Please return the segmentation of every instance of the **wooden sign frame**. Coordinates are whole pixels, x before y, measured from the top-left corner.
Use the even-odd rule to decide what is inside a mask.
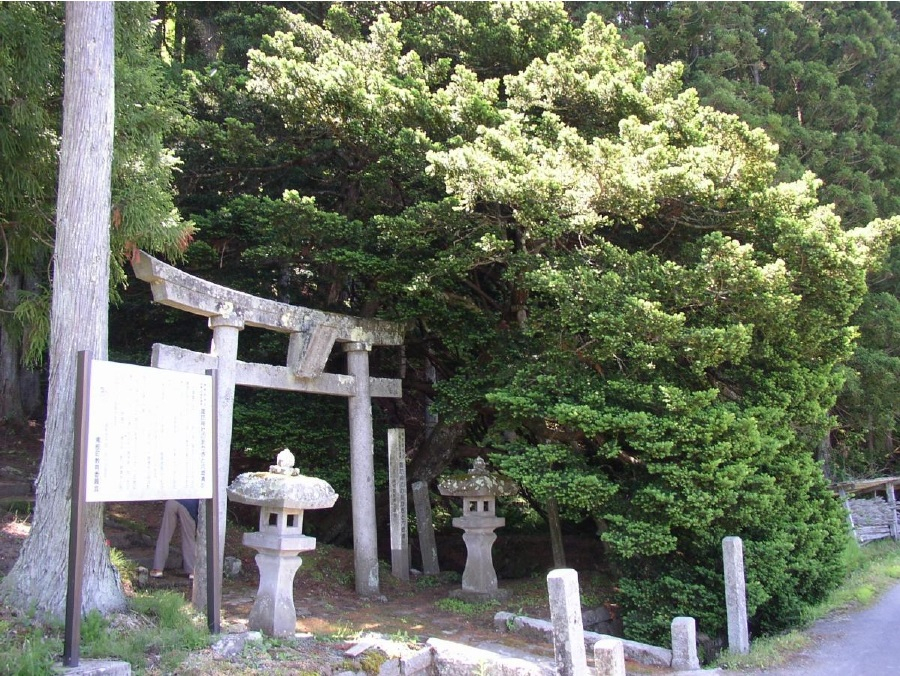
[[[78,355],[76,385],[76,417],[72,477],[69,557],[64,639],[63,666],[78,667],[80,655],[80,632],[84,560],[84,539],[85,533],[84,510],[87,500],[88,459],[90,442],[90,408],[92,391],[91,370],[93,360],[91,351],[80,351]],[[145,491],[136,500],[202,497],[207,523],[207,561],[209,567],[207,577],[207,619],[210,632],[215,634],[220,632],[220,581],[218,557],[218,485],[217,416],[216,412],[217,378],[215,370],[206,370],[206,376],[210,378],[210,403],[209,422],[211,433],[207,474],[209,489],[198,490],[195,484],[184,490],[187,494],[176,494],[182,489],[169,487],[156,497],[148,498]],[[112,495],[115,501],[121,501],[121,486],[114,486],[112,492],[101,490],[94,501],[103,502],[112,500],[100,499],[103,495]],[[108,431],[115,431],[115,422],[108,424]],[[157,370],[150,367],[133,367],[137,369]],[[137,387],[139,383],[131,381],[130,386]],[[96,456],[94,462],[103,460]]]

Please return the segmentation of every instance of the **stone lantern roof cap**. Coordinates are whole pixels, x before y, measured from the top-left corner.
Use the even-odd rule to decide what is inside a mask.
[[[229,499],[240,503],[275,509],[320,509],[333,507],[338,496],[330,485],[322,479],[301,475],[290,475],[267,472],[250,472],[239,475],[227,489]]]
[[[510,496],[518,493],[518,488],[514,481],[500,474],[488,471],[484,460],[479,456],[473,463],[473,468],[466,473],[459,473],[447,476],[440,480],[438,487],[439,492],[444,496],[459,497]]]

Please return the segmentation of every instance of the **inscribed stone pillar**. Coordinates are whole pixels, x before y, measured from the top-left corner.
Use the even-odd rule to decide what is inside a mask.
[[[735,536],[724,537],[722,542],[724,565],[724,573],[729,649],[732,653],[744,654],[749,653],[750,646],[749,641],[742,539]]]
[[[553,636],[554,649],[558,676],[587,676],[588,672],[584,639],[577,571],[570,569],[557,569],[550,572],[547,577]]]
[[[369,352],[372,346],[360,342],[344,343],[344,349],[347,354],[347,371],[354,379],[355,394],[349,398],[349,413],[351,468],[351,489],[356,592],[364,596],[378,595],[379,591],[375,502],[373,442],[373,430],[369,376]]]
[[[230,452],[233,416],[233,409],[239,334],[244,327],[243,318],[235,314],[210,317],[208,323],[213,332],[210,355],[217,358],[217,399],[216,403],[218,463],[217,483],[218,487],[219,561],[221,565],[224,558],[227,500],[226,490],[228,485]],[[206,532],[206,517],[204,509],[200,509],[198,518],[197,547],[192,602],[196,608],[204,611],[207,607],[207,587]],[[221,590],[221,580],[217,580],[216,588]]]
[[[389,490],[390,510],[390,534],[391,544],[392,574],[402,580],[409,580],[409,559],[406,469],[405,430],[401,428],[388,429]]]

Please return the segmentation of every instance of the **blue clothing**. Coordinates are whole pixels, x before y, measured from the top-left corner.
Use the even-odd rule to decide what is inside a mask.
[[[180,499],[176,501],[181,504],[188,512],[196,524],[198,520],[199,504],[199,499]]]

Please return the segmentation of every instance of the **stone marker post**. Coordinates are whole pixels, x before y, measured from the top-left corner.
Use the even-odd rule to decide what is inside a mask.
[[[402,580],[409,580],[408,512],[407,507],[405,432],[404,428],[393,428],[388,430],[389,497],[390,503],[390,531],[392,574]]]
[[[577,571],[571,569],[557,569],[550,572],[547,577],[556,664],[559,676],[584,676],[588,675]]]
[[[428,575],[435,575],[440,573],[433,521],[428,485],[424,482],[419,481],[412,484],[413,498],[416,516],[416,522],[419,539],[422,560],[423,572]]]
[[[696,630],[696,623],[693,617],[677,617],[672,620],[671,629],[672,655],[672,668],[678,670],[700,670],[700,665],[697,651]]]
[[[595,668],[598,676],[626,676],[625,660],[624,653],[624,646],[621,640],[613,638],[607,638],[596,641],[593,648]]]
[[[750,646],[749,641],[742,539],[735,536],[724,537],[722,542],[724,565],[724,573],[729,649],[732,653],[744,654],[749,653]]]

